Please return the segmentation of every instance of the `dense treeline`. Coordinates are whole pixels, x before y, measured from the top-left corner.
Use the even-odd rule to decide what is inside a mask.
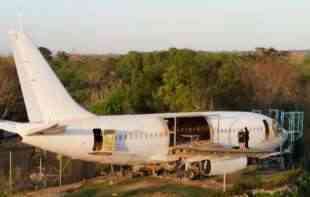
[[[41,52],[50,63],[58,76],[73,97],[86,108],[95,113],[102,114],[145,113],[191,111],[226,110],[244,110],[274,108],[290,110],[298,109],[306,112],[306,142],[309,138],[307,131],[310,127],[308,114],[310,110],[310,55],[306,54],[300,55],[280,52],[273,49],[265,49],[261,52],[236,53],[230,52],[206,52],[172,48],[166,51],[144,52],[130,52],[124,55],[74,55],[61,51],[53,55],[48,48],[40,48]],[[27,117],[23,99],[14,63],[13,58],[2,56],[0,60],[0,119],[7,119],[21,121],[26,121]],[[309,176],[305,176],[298,182],[298,192],[310,193],[304,188],[309,188]],[[309,167],[310,151],[306,151],[306,157]],[[309,143],[305,143],[306,150],[310,150]]]
[[[298,61],[289,55],[271,49],[265,50],[261,53],[242,53],[206,52],[172,48],[166,51],[144,52],[130,52],[126,55],[112,56],[86,55],[71,55],[65,52],[59,52],[54,55],[46,48],[40,48],[42,53],[51,64],[56,73],[75,99],[90,110],[98,114],[147,113],[177,111],[230,110],[247,110],[255,108],[277,108],[294,109],[298,108],[305,109],[310,105],[309,93],[310,87],[310,59],[307,55]],[[25,119],[26,115],[13,61],[11,57],[0,57],[0,117],[8,119]]]

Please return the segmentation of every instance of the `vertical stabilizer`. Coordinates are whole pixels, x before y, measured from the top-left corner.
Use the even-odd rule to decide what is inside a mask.
[[[91,117],[93,115],[84,109],[74,101],[43,57],[38,49],[24,33],[20,32],[10,32],[9,34],[12,45],[12,49],[14,54],[14,58],[17,69],[18,77],[21,85],[22,91],[26,106],[29,121],[34,122],[55,122],[67,120],[71,120]]]

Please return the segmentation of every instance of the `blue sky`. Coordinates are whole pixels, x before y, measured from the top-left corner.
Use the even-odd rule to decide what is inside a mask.
[[[188,48],[206,50],[246,50],[258,47],[275,47],[281,49],[310,49],[310,0],[304,0],[185,0],[88,0],[54,0],[50,1],[34,0],[9,0],[1,3],[0,12],[0,53],[9,53],[9,45],[7,37],[7,31],[18,27],[18,13],[22,12],[25,31],[31,36],[37,45],[42,45],[55,50],[65,50],[70,52],[89,53],[122,53],[132,50],[149,51],[170,48],[168,47]]]

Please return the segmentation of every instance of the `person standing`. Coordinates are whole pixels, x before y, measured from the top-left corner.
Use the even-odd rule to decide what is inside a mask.
[[[238,137],[239,147],[240,149],[244,149],[245,147],[245,131],[241,130],[238,132]]]
[[[184,168],[184,162],[182,157],[178,157],[180,158],[176,161],[176,175],[179,181],[181,182],[183,177],[184,177],[184,171],[183,166]]]
[[[249,128],[245,127],[245,148],[247,148],[248,150],[249,146],[249,134],[250,134],[248,129]]]

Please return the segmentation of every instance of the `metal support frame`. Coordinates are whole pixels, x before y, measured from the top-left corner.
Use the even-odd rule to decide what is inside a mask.
[[[59,186],[63,185],[62,184],[63,178],[64,176],[63,175],[65,171],[71,162],[71,160],[68,160],[68,159],[64,161],[64,156],[62,155],[58,155],[59,163]]]
[[[302,137],[303,137],[304,123],[304,112],[298,111],[290,111],[288,112],[282,111],[278,109],[270,109],[264,114],[270,117],[274,118],[279,124],[279,125],[287,131],[289,142],[289,148],[293,148],[294,143]],[[253,109],[252,112],[261,113],[263,112],[263,110],[255,109]],[[282,145],[279,150],[282,151]],[[272,117],[272,115],[273,114],[276,116]]]
[[[13,176],[12,161],[12,151],[10,151],[9,154],[9,187],[11,193],[13,189]]]
[[[223,191],[225,194],[226,190],[226,173],[224,173],[223,176]]]
[[[176,115],[173,119],[174,121],[174,125],[173,130],[169,130],[169,138],[172,137],[173,137],[173,142],[172,146],[176,146],[177,144],[176,140],[177,141],[176,131],[177,133],[177,119]],[[174,136],[171,136],[172,135]]]
[[[177,135],[176,137],[177,127],[177,119],[175,116],[174,121],[174,146],[178,145],[176,143],[176,139]]]
[[[288,128],[287,128],[289,136],[290,141],[290,145],[293,146],[295,142],[296,141],[303,137],[303,133],[304,125],[303,126],[304,119],[304,112],[285,112],[285,116],[289,117],[288,118]]]
[[[39,164],[39,171],[41,177],[43,175],[42,164],[42,153],[40,153]]]
[[[62,186],[62,182],[63,170],[63,156],[62,155],[58,155],[59,161],[59,186]]]

